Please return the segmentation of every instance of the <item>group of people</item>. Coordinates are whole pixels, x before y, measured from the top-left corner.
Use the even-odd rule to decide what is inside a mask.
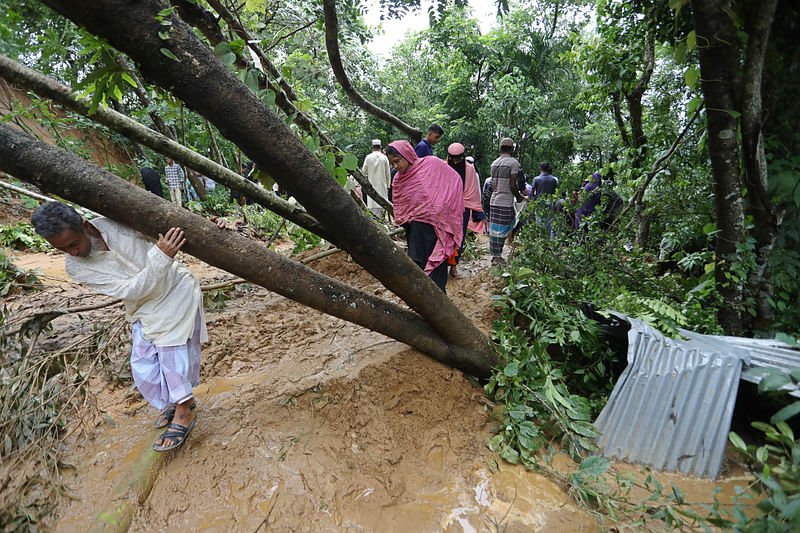
[[[197,201],[199,197],[196,191],[187,177],[182,167],[171,158],[167,156],[164,171],[167,186],[170,196],[170,201],[180,206],[189,201]],[[163,198],[162,182],[159,173],[151,167],[146,166],[141,168],[140,172],[145,189]],[[200,175],[199,178],[207,193],[215,189],[216,183],[210,178]]]
[[[501,139],[498,157],[491,166],[489,202],[483,203],[479,176],[471,156],[467,156],[465,146],[458,142],[448,145],[446,161],[433,156],[433,148],[444,134],[440,125],[431,124],[426,135],[414,148],[408,141],[400,140],[390,143],[383,152],[379,138],[372,141],[372,151],[365,159],[362,170],[375,190],[393,203],[395,223],[405,229],[409,255],[444,292],[448,277],[459,277],[458,266],[468,228],[483,234],[487,226],[485,214],[488,210],[488,231],[493,265],[505,264],[502,254],[505,242],[514,228],[517,217],[515,202],[522,202],[527,191],[520,192],[517,179],[521,172],[521,166],[513,156],[514,142],[509,138]],[[384,210],[369,197],[367,206],[380,218],[384,218]]]

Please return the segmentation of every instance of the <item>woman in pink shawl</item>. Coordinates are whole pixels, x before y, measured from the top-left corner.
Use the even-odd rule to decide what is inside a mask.
[[[462,216],[464,211],[463,188],[459,175],[442,160],[433,156],[418,158],[409,141],[400,140],[390,143],[386,150],[387,157],[397,172],[393,182],[393,198],[395,223],[405,228],[409,255],[444,292],[447,280],[447,259],[456,253],[462,241]]]
[[[480,193],[478,189],[478,179],[473,165],[467,163],[465,156],[465,147],[460,143],[453,143],[449,145],[447,152],[447,164],[457,172],[461,180],[463,189],[464,209],[463,216],[462,243],[458,250],[458,255],[448,261],[450,265],[450,276],[455,278],[459,277],[457,266],[464,247],[464,241],[469,224],[474,212],[483,212],[480,200]]]

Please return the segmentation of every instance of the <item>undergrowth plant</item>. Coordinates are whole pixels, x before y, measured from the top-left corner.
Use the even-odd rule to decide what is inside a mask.
[[[109,322],[100,323],[87,333],[77,336],[65,346],[55,350],[43,350],[36,344],[40,334],[49,330],[49,322],[34,318],[12,317],[5,308],[0,313],[0,434],[0,523],[5,531],[44,531],[59,500],[68,491],[62,476],[63,470],[70,467],[63,462],[63,443],[67,419],[78,420],[100,414],[87,383],[97,367],[104,368],[109,372],[113,360],[118,360],[128,347],[120,340],[127,329],[122,313]]]
[[[3,226],[0,230],[0,246],[18,249],[22,250],[27,249],[37,251],[47,251],[52,249],[45,239],[36,233],[32,225],[24,222],[21,222],[13,225]]]

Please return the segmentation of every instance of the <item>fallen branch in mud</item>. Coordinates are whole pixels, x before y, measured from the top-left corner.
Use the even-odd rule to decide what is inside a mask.
[[[99,415],[94,397],[88,388],[89,379],[96,374],[95,368],[122,354],[118,338],[124,331],[122,317],[118,317],[73,340],[66,346],[54,351],[33,352],[41,332],[36,333],[29,339],[29,344],[17,347],[24,356],[12,361],[4,361],[1,370],[4,385],[0,389],[0,438],[3,444],[0,472],[0,521],[6,531],[40,529],[43,522],[57,505],[60,498],[67,494],[65,486],[61,479],[61,471],[69,466],[62,463],[61,455],[65,437],[85,426],[85,419]],[[65,431],[67,419],[73,421],[69,431]]]

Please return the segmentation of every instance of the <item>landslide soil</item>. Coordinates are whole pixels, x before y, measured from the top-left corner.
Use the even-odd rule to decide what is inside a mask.
[[[579,510],[559,486],[542,476],[502,462],[493,470],[494,457],[486,446],[495,420],[482,388],[461,373],[384,336],[305,307],[257,286],[241,285],[227,292],[225,306],[206,310],[210,341],[204,345],[200,385],[197,389],[197,426],[161,471],[148,498],[134,515],[131,531],[366,531],[399,532],[548,531],[552,533],[599,530],[591,516]],[[91,385],[101,411],[72,421],[63,463],[75,466],[66,477],[71,497],[62,500],[52,530],[81,533],[90,529],[111,492],[157,435],[151,426],[157,412],[143,401],[128,381],[111,380],[106,372],[98,372]],[[45,291],[11,301],[19,310],[50,306],[69,307],[103,300],[67,280],[61,255],[15,252],[17,267],[38,268],[48,286]],[[460,266],[465,277],[448,281],[448,295],[480,329],[488,332],[495,315],[490,298],[500,287],[499,279],[491,276],[487,257]],[[342,253],[310,264],[322,272],[392,300],[386,288]],[[100,322],[122,317],[120,306],[55,319],[50,346],[63,345]],[[179,256],[205,285],[231,279],[229,274],[184,255]],[[667,475],[704,501],[709,500],[713,483]],[[745,484],[738,472],[729,473],[729,493],[735,483]],[[119,353],[129,350],[128,334],[123,333]],[[113,366],[125,370],[124,355]]]

